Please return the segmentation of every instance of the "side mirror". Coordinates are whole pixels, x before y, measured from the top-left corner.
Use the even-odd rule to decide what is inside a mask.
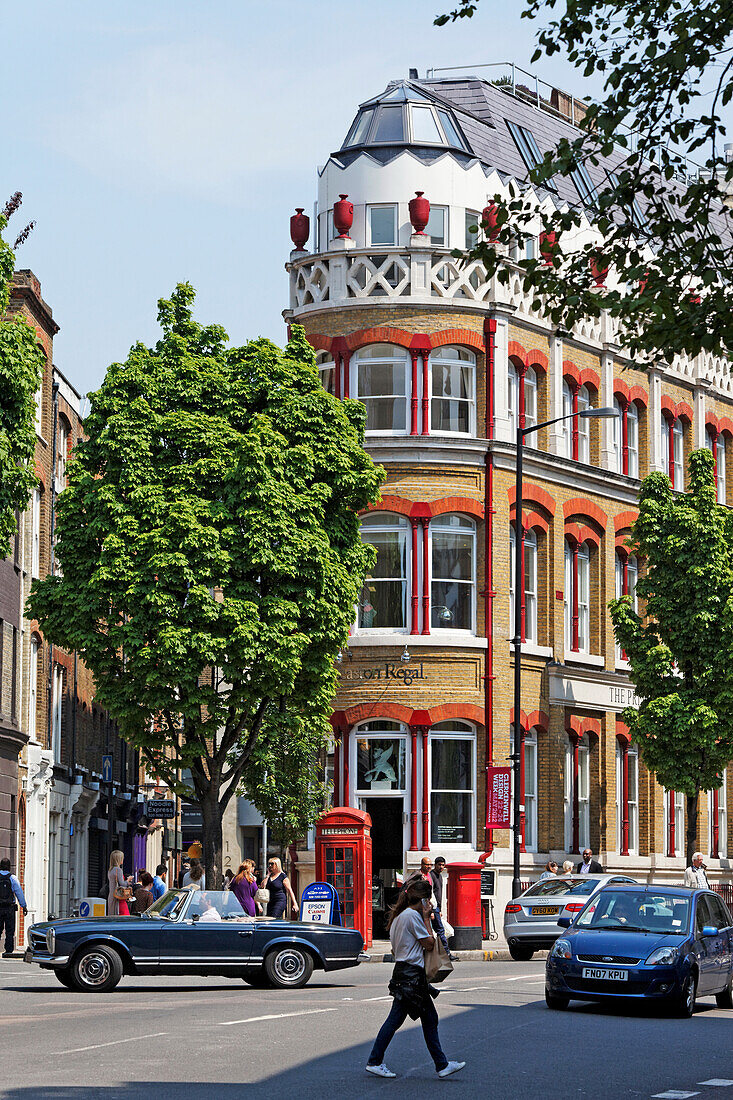
[[[719,930],[714,926],[704,926],[702,930],[702,936],[710,936],[717,935]]]
[[[571,918],[563,916],[558,919],[557,924],[562,928],[569,928],[571,923]]]

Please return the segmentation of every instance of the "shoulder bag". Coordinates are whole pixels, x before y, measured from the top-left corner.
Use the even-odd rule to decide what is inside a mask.
[[[438,983],[443,981],[453,970],[453,965],[440,940],[436,938],[433,950],[424,952],[426,977],[429,983]]]

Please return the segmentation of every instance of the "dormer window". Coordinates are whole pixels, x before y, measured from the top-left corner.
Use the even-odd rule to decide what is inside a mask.
[[[446,146],[467,152],[467,146],[450,111],[433,104],[425,97],[411,89],[398,88],[377,102],[363,106],[354,122],[344,143],[344,148],[370,144],[408,144]]]
[[[403,110],[402,106],[386,106],[380,108],[375,131],[372,139],[373,143],[401,143],[405,140]]]

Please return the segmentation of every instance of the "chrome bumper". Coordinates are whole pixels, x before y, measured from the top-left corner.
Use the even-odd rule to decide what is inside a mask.
[[[370,961],[371,957],[369,953],[363,951],[359,953],[358,958],[359,962],[366,961]]]
[[[23,960],[26,963],[35,963],[54,968],[59,968],[66,967],[69,963],[70,959],[70,955],[56,955],[52,956],[48,953],[34,952],[32,947],[27,947],[24,953]]]

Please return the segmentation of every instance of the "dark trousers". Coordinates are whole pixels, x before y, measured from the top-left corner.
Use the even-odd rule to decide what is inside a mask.
[[[14,951],[15,932],[16,924],[16,911],[15,907],[0,907],[0,939],[4,930],[5,940],[3,951],[6,953],[10,953]]]
[[[378,1065],[382,1064],[388,1046],[397,1031],[406,1020],[408,1013],[402,1002],[395,999],[391,1010],[379,1032],[368,1060],[369,1065]],[[435,1065],[436,1071],[443,1069],[449,1063],[441,1047],[438,1031],[438,1016],[434,1004],[430,1000],[420,1017],[425,1041]]]
[[[439,909],[434,908],[432,912],[433,923],[438,937],[446,952],[450,954],[444,926],[442,920]]]

